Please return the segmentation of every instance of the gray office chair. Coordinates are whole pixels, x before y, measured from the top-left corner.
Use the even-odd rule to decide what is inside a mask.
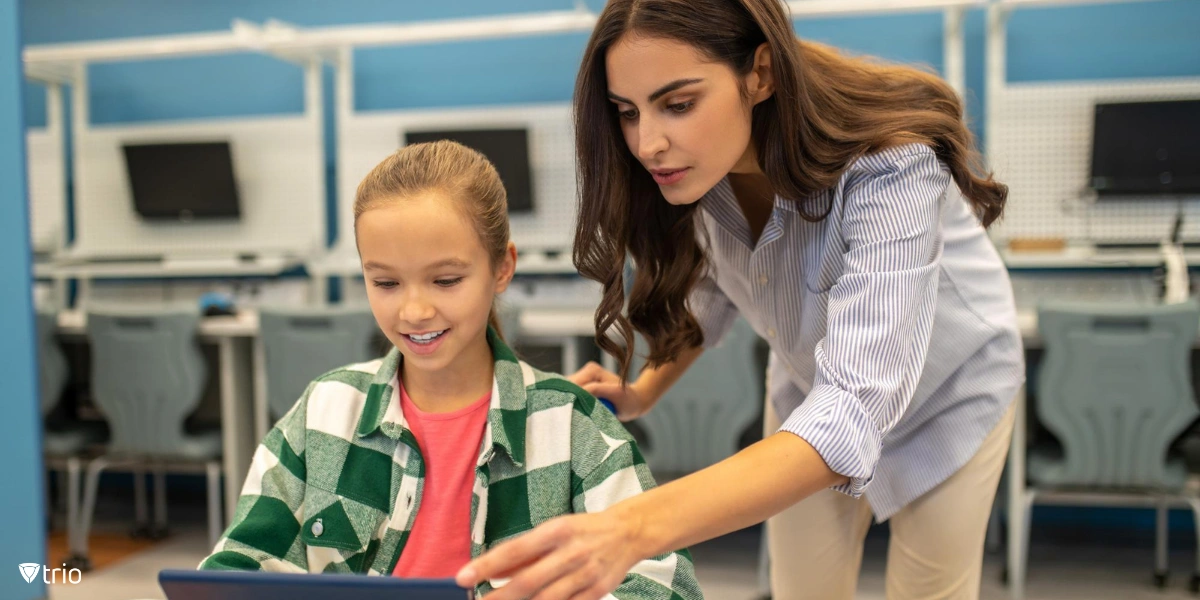
[[[43,419],[51,418],[58,405],[68,379],[68,365],[64,354],[55,336],[57,317],[53,312],[38,312],[36,316],[36,330],[39,365],[40,406]],[[75,421],[49,422],[44,430],[43,442],[44,452],[48,457],[63,458],[76,457],[89,446],[104,441],[106,428],[100,423],[88,423]]]
[[[683,474],[702,469],[735,454],[742,433],[759,417],[764,397],[764,373],[755,359],[755,348],[758,336],[744,319],[739,318],[719,346],[706,351],[662,397],[651,411],[636,421],[644,429],[648,442],[647,447],[643,450],[647,463],[655,473]],[[645,361],[638,355],[631,366],[631,377],[635,379]],[[639,347],[644,348],[644,341],[639,340]]]
[[[82,467],[81,456],[90,447],[103,442],[107,436],[103,423],[90,423],[73,420],[60,421],[51,423],[51,417],[59,403],[69,376],[67,360],[56,338],[57,322],[57,313],[48,309],[39,309],[35,319],[39,372],[40,407],[43,420],[43,451],[48,469],[59,471],[61,479],[60,494],[65,495],[67,507],[66,525],[68,545],[77,539]]]
[[[260,337],[262,357],[265,362],[267,410],[265,415],[260,407],[256,429],[259,438],[299,400],[307,386],[312,380],[330,370],[347,364],[366,361],[378,356],[381,349],[371,347],[378,327],[370,311],[364,308],[304,306],[300,307],[265,307],[260,310]]]
[[[1028,471],[1030,485],[1023,500],[1026,508],[1024,523],[1009,523],[1021,528],[1020,574],[1026,573],[1031,507],[1039,497],[1057,496],[1060,502],[1075,499],[1125,504],[1148,496],[1158,508],[1158,537],[1156,545],[1156,578],[1160,586],[1165,585],[1167,569],[1166,502],[1173,497],[1187,502],[1194,512],[1200,536],[1200,500],[1184,492],[1187,472],[1182,460],[1168,456],[1168,446],[1199,414],[1191,382],[1190,352],[1200,326],[1200,305],[1193,303],[1151,306],[1058,304],[1039,307],[1038,326],[1045,343],[1044,361],[1037,387],[1037,416],[1061,443],[1061,449],[1034,446],[1029,452]],[[1200,581],[1200,554],[1192,585],[1194,591]]]
[[[92,350],[92,377],[94,401],[107,418],[111,431],[111,439],[104,454],[89,463],[77,546],[71,549],[76,557],[87,557],[87,539],[93,520],[100,474],[106,467],[128,464],[150,464],[159,477],[156,493],[156,519],[165,527],[165,495],[161,473],[168,468],[178,471],[190,466],[203,465],[207,478],[209,544],[215,544],[222,529],[220,493],[220,458],[222,446],[220,432],[213,431],[195,434],[185,431],[184,422],[200,401],[206,384],[207,369],[196,338],[199,316],[196,310],[148,307],[105,311],[88,311],[87,328]]]
[[[61,348],[58,344],[55,335],[57,328],[57,312],[39,309],[36,314],[36,330],[39,358],[40,404],[43,417],[47,416],[57,405],[67,381],[68,371],[67,361]]]

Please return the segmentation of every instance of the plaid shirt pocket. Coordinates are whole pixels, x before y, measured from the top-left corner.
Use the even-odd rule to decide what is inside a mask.
[[[385,512],[344,496],[310,485],[306,490],[300,536],[307,549],[309,572],[353,573],[362,572],[363,568],[372,563],[379,547],[380,531],[387,517]]]

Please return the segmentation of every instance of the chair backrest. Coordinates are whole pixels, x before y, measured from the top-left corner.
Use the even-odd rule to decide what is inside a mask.
[[[95,403],[107,418],[112,435],[109,451],[113,453],[169,457],[185,444],[184,421],[200,402],[206,384],[207,367],[197,339],[198,310],[146,307],[106,311],[90,310],[87,316],[87,331],[91,346],[92,384]]]
[[[1038,325],[1046,347],[1038,388],[1037,412],[1040,419],[1062,443],[1064,454],[1062,484],[1085,486],[1147,488],[1170,487],[1166,466],[1168,446],[1199,414],[1191,382],[1190,355],[1200,327],[1200,305],[1188,303],[1152,306],[1120,305],[1046,305],[1039,308]]]
[[[309,383],[319,376],[333,369],[347,364],[367,361],[377,356],[380,349],[371,347],[378,328],[371,312],[366,309],[334,307],[265,307],[260,310],[260,335],[266,366],[268,404],[272,420],[280,419],[300,398]]]
[[[739,317],[719,346],[706,350],[679,380],[667,391],[651,411],[637,421],[648,437],[648,445],[643,451],[648,465],[656,473],[687,473],[707,467],[736,453],[741,435],[757,418],[764,402],[764,372],[755,356],[755,347],[759,338],[747,322]],[[631,377],[636,377],[644,361],[638,356],[631,366]],[[639,340],[639,346],[644,349],[644,341]]]
[[[36,314],[36,330],[38,354],[40,403],[41,413],[44,418],[51,413],[58,404],[68,379],[68,363],[55,335],[57,328],[57,313],[40,310]]]

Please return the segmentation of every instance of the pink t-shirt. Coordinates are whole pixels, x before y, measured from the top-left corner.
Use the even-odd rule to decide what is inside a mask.
[[[400,389],[403,414],[420,448],[425,466],[425,482],[418,512],[411,532],[401,556],[393,572],[393,576],[409,578],[452,578],[470,559],[470,510],[479,449],[485,429],[491,396],[490,392],[471,405],[451,413],[425,413],[416,407],[401,384]]]

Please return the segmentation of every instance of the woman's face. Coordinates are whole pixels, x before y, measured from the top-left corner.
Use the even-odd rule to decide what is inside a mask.
[[[757,51],[755,68],[746,76],[739,76],[726,64],[713,62],[692,46],[675,40],[626,34],[609,49],[606,58],[608,97],[615,104],[624,138],[631,152],[651,174],[669,203],[679,205],[694,203],[729,173],[760,173],[751,139],[751,117],[753,106],[771,95],[770,59],[765,44]]]

